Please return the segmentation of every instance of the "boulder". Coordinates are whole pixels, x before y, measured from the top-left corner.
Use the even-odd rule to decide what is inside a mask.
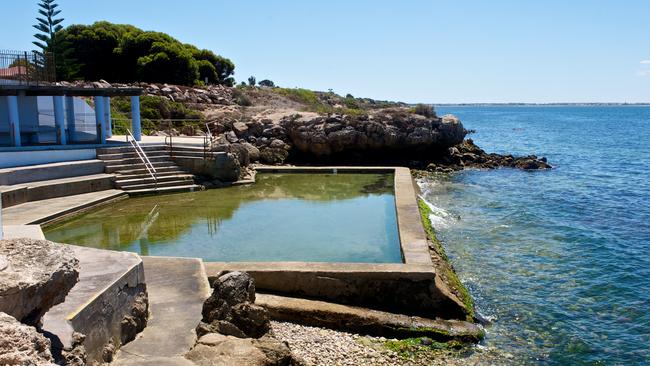
[[[256,147],[250,143],[246,142],[242,143],[242,145],[248,152],[250,162],[258,161],[260,158],[260,150]]]
[[[55,366],[54,361],[50,350],[51,346],[50,341],[41,334],[33,327],[21,323],[13,317],[3,312],[0,312],[0,365],[14,365]]]
[[[270,361],[262,350],[258,349],[253,343],[253,340],[249,338],[239,338],[223,335],[216,333],[210,333],[200,338],[197,343],[185,356],[187,359],[200,366],[265,366],[278,365]]]
[[[247,127],[246,123],[240,122],[237,122],[233,123],[233,130],[235,134],[239,137],[245,136],[248,131],[248,125]]]
[[[289,154],[286,149],[272,148],[262,148],[260,151],[260,155],[259,159],[262,163],[269,164],[281,164],[285,161]]]
[[[268,313],[264,308],[254,305],[255,297],[255,288],[253,280],[248,274],[240,272],[232,272],[218,278],[213,284],[214,290],[210,297],[205,301],[202,311],[202,322],[198,325],[196,330],[197,334],[204,334],[212,332],[217,332],[238,337],[249,337],[258,338],[268,333],[270,329],[270,321]]]
[[[0,311],[4,312],[29,325],[39,325],[42,317],[51,307],[64,301],[65,297],[71,288],[76,284],[79,274],[79,263],[70,247],[45,240],[38,240],[25,238],[0,240],[0,262],[4,262],[4,269],[0,269]]]

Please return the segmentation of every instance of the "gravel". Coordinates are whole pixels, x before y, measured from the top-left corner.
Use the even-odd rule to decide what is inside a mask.
[[[482,347],[472,347],[468,350],[457,351],[449,350],[433,350],[427,347],[416,347],[416,352],[409,355],[403,355],[386,348],[385,343],[392,340],[381,337],[372,337],[322,328],[299,325],[291,323],[271,321],[271,327],[276,338],[288,342],[293,353],[300,357],[309,365],[347,366],[366,365],[402,365],[406,366],[433,365],[504,365],[511,364],[512,360],[508,361],[508,355],[502,354],[495,350]]]

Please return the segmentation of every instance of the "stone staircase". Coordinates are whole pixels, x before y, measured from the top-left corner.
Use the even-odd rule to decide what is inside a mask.
[[[152,177],[133,147],[127,146],[101,148],[97,149],[97,158],[104,162],[106,173],[115,174],[115,186],[131,195],[162,193],[182,192],[198,190],[200,186],[195,184],[194,176],[173,162],[165,145],[146,145],[141,147],[149,159],[156,172],[156,180]]]

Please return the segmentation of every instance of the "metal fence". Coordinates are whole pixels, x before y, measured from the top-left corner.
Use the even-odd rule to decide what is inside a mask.
[[[53,54],[48,52],[44,53],[36,51],[23,52],[19,51],[0,50],[0,85],[41,85],[55,82],[55,66]]]

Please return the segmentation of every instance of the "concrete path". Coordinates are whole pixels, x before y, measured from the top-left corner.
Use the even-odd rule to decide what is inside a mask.
[[[148,324],[144,331],[134,340],[121,348],[115,358],[114,365],[194,365],[182,357],[193,346],[196,340],[194,329],[201,319],[202,304],[209,295],[210,288],[201,260],[189,258],[151,257],[143,257],[146,280],[150,306],[150,316]]]
[[[28,238],[40,240],[44,240],[45,237],[41,228],[40,225],[3,225],[4,235],[4,239]]]
[[[120,190],[112,189],[76,195],[29,202],[3,209],[2,210],[3,225],[16,225],[39,224],[81,209],[90,207],[122,196],[126,197],[126,193]]]

